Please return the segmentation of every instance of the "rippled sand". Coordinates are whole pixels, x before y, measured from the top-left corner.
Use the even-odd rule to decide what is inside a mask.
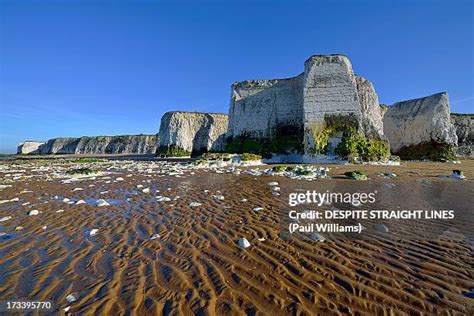
[[[0,238],[0,300],[17,298],[53,301],[61,310],[69,305],[72,314],[143,315],[161,314],[236,315],[270,314],[325,315],[349,314],[360,315],[449,315],[474,315],[474,300],[465,294],[474,286],[474,247],[471,239],[455,237],[432,240],[394,240],[387,238],[368,240],[328,241],[320,243],[302,240],[285,240],[280,237],[281,197],[272,196],[268,181],[279,181],[281,187],[298,185],[302,182],[279,177],[224,174],[196,170],[177,177],[142,171],[131,171],[114,166],[109,175],[73,183],[62,183],[61,179],[43,180],[48,172],[30,168],[27,175],[20,177],[0,192],[1,200],[20,199],[0,204],[0,217],[13,216],[10,220],[0,222],[0,232],[8,233]],[[444,183],[445,196],[451,196],[472,212],[473,198],[474,161],[464,161],[462,165],[410,163],[399,167],[363,166],[356,169],[367,171],[371,181],[357,182],[340,177],[346,170],[354,170],[355,166],[330,166],[332,179],[324,179],[310,183],[316,187],[335,183],[340,187],[355,185],[381,187],[388,182],[397,184],[391,191],[404,195],[401,204],[415,202],[419,192],[430,183]],[[110,206],[97,207],[94,203],[77,205],[62,202],[63,197],[88,201],[102,198],[112,202]],[[460,181],[436,177],[458,168],[464,170],[468,180]],[[251,247],[244,250],[236,246],[240,236],[250,240]],[[395,171],[399,177],[389,180],[377,176],[378,172]],[[2,184],[12,177],[12,170],[0,170]],[[78,300],[69,304],[65,297],[72,292]],[[157,202],[156,196],[170,197],[170,202]],[[34,209],[41,211],[38,216],[28,216],[27,212]],[[90,229],[99,229],[95,236],[89,236]],[[190,207],[190,202],[200,202],[202,206]],[[215,199],[211,195],[224,195],[224,200]],[[94,167],[106,170],[107,163]],[[259,213],[251,210],[256,207],[263,207]],[[438,196],[422,197],[436,201]],[[150,193],[143,193],[142,188],[150,188]],[[158,238],[151,240],[152,234],[159,234]],[[114,181],[121,176],[125,181]],[[72,191],[79,186],[83,191]],[[15,231],[21,225],[23,230]]]

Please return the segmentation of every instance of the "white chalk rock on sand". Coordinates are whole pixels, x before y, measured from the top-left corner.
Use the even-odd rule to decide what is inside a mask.
[[[277,186],[280,184],[277,182],[269,182],[268,185],[271,186]]]
[[[202,205],[201,203],[197,202],[193,202],[189,204],[189,207],[198,207]]]
[[[157,196],[156,199],[158,202],[167,202],[171,201],[171,198],[162,196]]]
[[[39,214],[39,211],[37,210],[31,210],[33,211],[29,211],[28,214],[30,216],[34,216]]]
[[[240,247],[244,249],[245,249],[251,246],[250,242],[245,238],[240,238],[238,241],[239,248]]]
[[[144,193],[149,193],[150,192],[150,188],[145,188],[141,191]]]
[[[87,203],[85,201],[81,199],[82,200],[78,200],[75,204],[77,205],[84,204]]]
[[[253,211],[257,212],[260,211],[261,211],[265,208],[261,207],[257,207],[253,208]]]
[[[63,200],[62,201],[66,203],[70,202],[70,199],[68,198],[63,198]]]
[[[90,236],[93,236],[97,234],[98,230],[99,229],[92,229],[89,233]]]
[[[154,240],[160,238],[160,235],[158,234],[153,234],[150,238],[150,240]]]
[[[100,207],[103,206],[108,206],[110,205],[106,200],[102,199],[98,199],[96,203],[98,204],[96,205]]]
[[[11,219],[13,217],[9,216],[5,216],[5,217],[0,218],[0,222],[3,222]]]

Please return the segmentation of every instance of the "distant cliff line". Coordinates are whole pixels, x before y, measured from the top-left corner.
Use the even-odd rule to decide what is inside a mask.
[[[26,141],[19,145],[17,151],[18,154],[155,154],[158,141],[158,135],[153,135],[139,134],[137,135],[96,136],[85,136],[73,138],[64,137],[51,139],[45,142],[30,141]]]

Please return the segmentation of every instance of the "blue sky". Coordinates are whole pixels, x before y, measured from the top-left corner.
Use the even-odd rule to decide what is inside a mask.
[[[297,75],[303,71],[303,63],[311,54],[342,53],[350,57],[355,72],[372,81],[382,103],[388,104],[448,90],[453,112],[474,113],[473,82],[473,1],[412,1],[275,1],[115,1],[18,1],[0,0],[0,7],[0,115],[0,152],[14,152],[18,143],[23,140],[45,140],[49,138],[69,136],[157,133],[162,113],[172,110],[227,112],[230,98],[230,84],[238,80],[280,78]]]

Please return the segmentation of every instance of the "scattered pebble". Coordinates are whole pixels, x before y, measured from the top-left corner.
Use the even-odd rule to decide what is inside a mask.
[[[277,186],[280,184],[277,182],[269,182],[268,185],[271,186]]]
[[[215,200],[223,200],[226,198],[222,195],[212,195],[211,197]]]
[[[62,209],[58,210],[57,209],[56,213],[60,213],[65,211]]]
[[[153,234],[150,238],[150,240],[154,240],[160,238],[160,235],[156,233],[157,234]]]
[[[261,211],[265,208],[261,207],[256,207],[254,208],[253,209],[254,213],[255,212]]]
[[[240,247],[244,249],[245,249],[251,246],[250,242],[245,238],[240,238],[238,241],[239,248]]]
[[[16,228],[15,226],[15,231],[20,231],[24,229],[25,228],[21,226],[17,226]]]
[[[0,222],[3,222],[11,219],[13,217],[9,216],[5,216],[5,217],[0,218]]]
[[[86,202],[85,201],[81,199],[82,200],[79,200],[74,204],[78,205],[82,204],[86,204]]]
[[[104,206],[108,206],[110,205],[106,200],[102,199],[99,199],[95,202],[98,204],[96,205],[100,207]]]
[[[189,207],[198,207],[202,205],[202,203],[197,202],[193,202],[189,204]]]
[[[97,234],[98,230],[99,229],[92,229],[89,233],[90,236],[93,236]]]
[[[156,199],[158,202],[167,202],[171,201],[171,198],[162,196],[157,196]]]
[[[32,210],[28,212],[29,217],[30,216],[34,216],[39,215],[39,211],[37,210]]]
[[[141,191],[144,193],[149,193],[150,192],[150,188],[145,188]]]
[[[77,299],[76,295],[75,295],[72,293],[66,296],[66,300],[70,303],[72,303],[76,301]]]

